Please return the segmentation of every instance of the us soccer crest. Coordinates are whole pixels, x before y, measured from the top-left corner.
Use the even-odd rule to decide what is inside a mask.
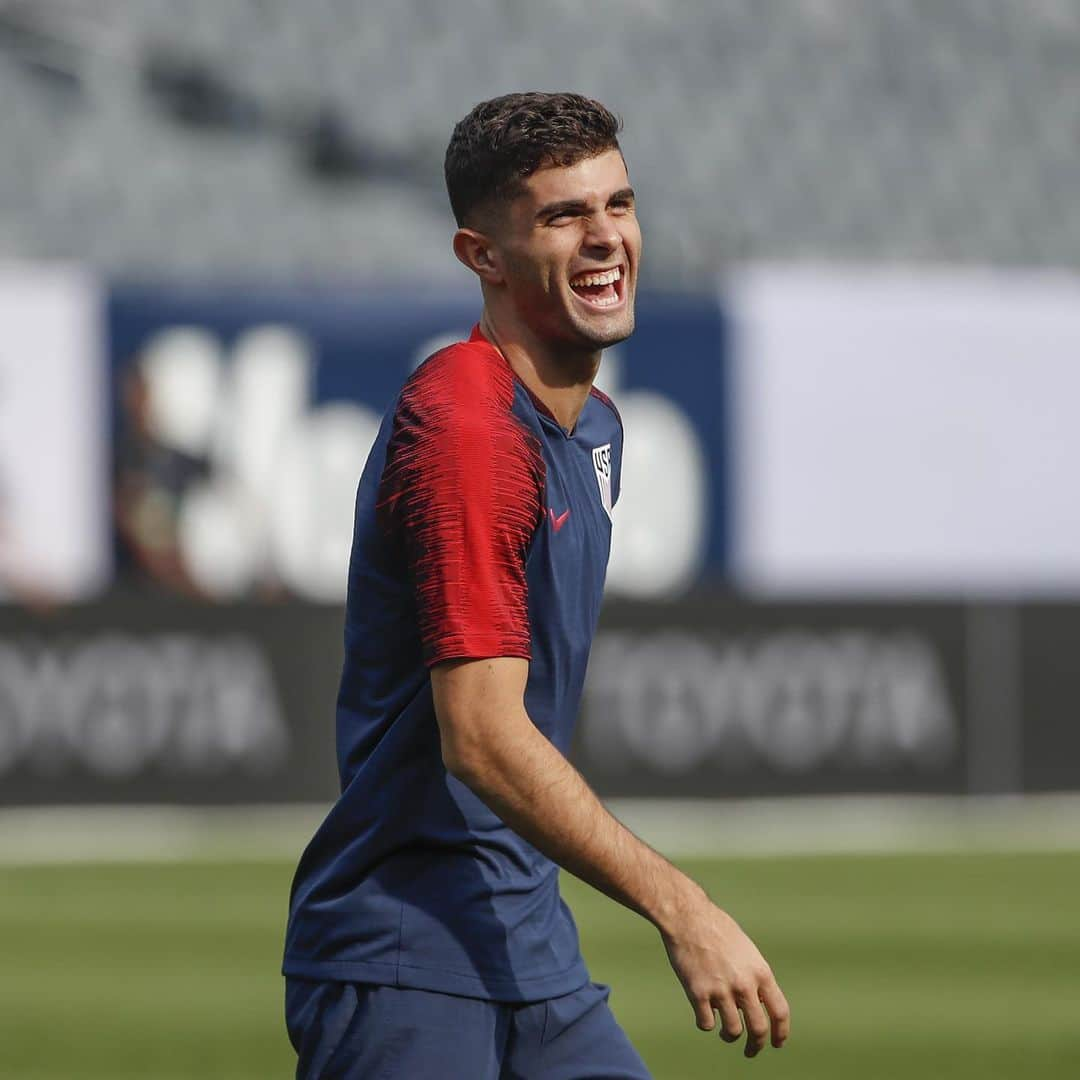
[[[612,515],[611,458],[611,443],[593,449],[592,454],[594,468],[599,488],[600,496],[603,507],[610,519]]]

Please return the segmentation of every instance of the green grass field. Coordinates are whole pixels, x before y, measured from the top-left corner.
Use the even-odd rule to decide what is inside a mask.
[[[1070,1078],[1080,1076],[1080,858],[1072,854],[792,858],[694,861],[684,864],[742,921],[770,958],[793,1007],[793,1036],[787,1048],[746,1062],[739,1051],[696,1029],[654,932],[639,920],[571,880],[566,885],[595,978],[613,984],[615,1010],[660,1080],[741,1075],[829,1080]],[[0,1076],[14,1080],[225,1078],[263,1080],[291,1075],[291,1057],[281,1022],[281,984],[277,972],[290,862],[0,867]]]

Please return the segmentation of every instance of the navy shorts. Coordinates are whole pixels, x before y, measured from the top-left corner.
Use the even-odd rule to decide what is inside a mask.
[[[650,1080],[650,1074],[608,1007],[609,988],[591,983],[571,994],[531,1004],[504,1004],[420,990],[362,984],[318,982],[289,978],[286,985],[286,1018],[290,1039],[298,1055],[297,1080]]]

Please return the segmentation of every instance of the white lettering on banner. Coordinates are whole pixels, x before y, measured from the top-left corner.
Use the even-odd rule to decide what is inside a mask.
[[[826,766],[894,767],[905,764],[930,772],[947,764],[955,748],[957,725],[946,686],[941,661],[932,643],[913,633],[880,634],[863,629],[839,633],[779,632],[755,638],[711,640],[676,631],[644,635],[614,632],[601,634],[594,645],[586,690],[587,707],[582,735],[590,755],[612,772],[644,767],[666,775],[681,775],[709,765],[731,773],[762,765],[786,773],[802,773]]]
[[[0,776],[22,765],[41,776],[63,775],[77,768],[101,777],[119,779],[150,769],[208,778],[230,771],[264,775],[282,762],[290,740],[273,677],[264,656],[252,643],[238,636],[213,639],[183,635],[165,635],[148,639],[111,635],[91,640],[57,645],[15,640],[0,641]]]
[[[188,574],[204,593],[217,598],[239,597],[259,584],[284,584],[300,596],[330,604],[344,601],[353,524],[353,505],[357,481],[379,429],[379,416],[367,406],[341,400],[312,407],[310,399],[315,362],[313,342],[289,326],[252,326],[226,351],[216,337],[201,327],[165,327],[145,344],[142,360],[159,438],[166,444],[209,461],[211,476],[183,492],[177,519],[177,545]]]

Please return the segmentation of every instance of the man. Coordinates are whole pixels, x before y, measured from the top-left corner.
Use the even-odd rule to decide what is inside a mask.
[[[732,919],[711,903],[701,889],[609,815],[566,758],[599,609],[622,453],[622,426],[611,402],[592,387],[603,350],[631,334],[642,240],[614,116],[598,103],[573,94],[513,94],[480,104],[455,127],[446,156],[446,181],[457,224],[454,253],[479,279],[485,307],[470,340],[434,354],[413,374],[388,414],[359,484],[346,620],[346,654],[336,722],[342,795],[302,857],[293,888],[284,967],[290,1036],[299,1056],[298,1076],[450,1080],[644,1078],[649,1073],[607,1008],[607,989],[589,981],[570,914],[558,895],[558,864],[655,923],[701,1026],[735,1040],[747,1027],[747,1054],[787,1038],[788,1006],[760,953]]]

